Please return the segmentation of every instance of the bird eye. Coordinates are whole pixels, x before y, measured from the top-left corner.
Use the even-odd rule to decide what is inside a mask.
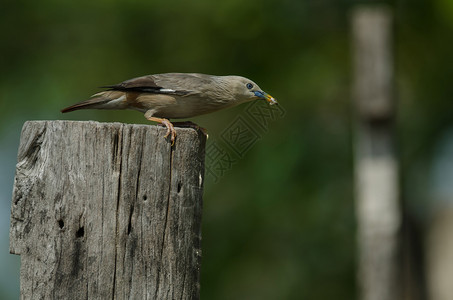
[[[248,89],[252,89],[253,88],[253,84],[249,83],[247,83],[246,86]]]

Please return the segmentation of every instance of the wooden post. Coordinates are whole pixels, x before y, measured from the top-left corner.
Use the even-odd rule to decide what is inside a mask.
[[[164,136],[167,129],[158,126],[89,122],[61,121],[33,121],[25,123],[22,132],[13,194],[10,235],[10,253],[21,255],[21,299],[198,299],[201,250],[201,218],[204,166],[205,136],[192,129],[177,128],[177,139],[173,148]]]
[[[358,277],[361,299],[372,300],[386,300],[401,299],[401,286],[399,257],[400,251],[399,237],[402,224],[399,200],[398,160],[395,152],[394,133],[394,93],[393,89],[394,79],[392,33],[392,14],[389,7],[380,5],[364,5],[356,8],[352,15],[353,48],[354,52],[354,94],[357,111],[355,146],[356,211],[358,227],[358,248],[359,252]]]

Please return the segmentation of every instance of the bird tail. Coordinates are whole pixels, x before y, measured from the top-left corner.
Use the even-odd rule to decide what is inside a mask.
[[[105,92],[101,92],[94,95],[89,99],[75,104],[65,108],[60,111],[63,113],[65,113],[81,109],[113,109],[122,108],[125,104],[125,98],[124,93],[120,92],[113,92],[107,91]]]

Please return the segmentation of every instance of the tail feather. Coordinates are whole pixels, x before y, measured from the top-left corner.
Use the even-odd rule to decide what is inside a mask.
[[[110,101],[110,99],[102,98],[92,98],[94,99],[89,99],[75,104],[65,108],[60,111],[63,113],[65,113],[81,109],[86,109],[95,108],[100,105],[104,104]]]
[[[123,101],[126,98],[121,96],[125,95],[120,92],[101,92],[94,95],[89,99],[75,104],[65,108],[60,111],[63,113],[65,113],[81,109],[104,109],[102,108],[108,109],[117,108],[114,106],[123,106],[125,105]],[[111,102],[115,102],[113,106]]]

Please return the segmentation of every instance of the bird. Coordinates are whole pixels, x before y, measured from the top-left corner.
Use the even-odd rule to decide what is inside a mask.
[[[130,109],[142,112],[147,120],[163,124],[167,129],[165,139],[169,136],[173,146],[176,138],[176,132],[173,124],[169,119],[176,119],[189,118],[213,112],[258,99],[264,99],[271,105],[278,104],[277,100],[265,92],[253,81],[244,77],[235,75],[219,76],[196,73],[163,73],[133,78],[114,85],[102,86],[104,90],[93,95],[88,99],[65,108],[60,111],[65,113],[81,109]]]

